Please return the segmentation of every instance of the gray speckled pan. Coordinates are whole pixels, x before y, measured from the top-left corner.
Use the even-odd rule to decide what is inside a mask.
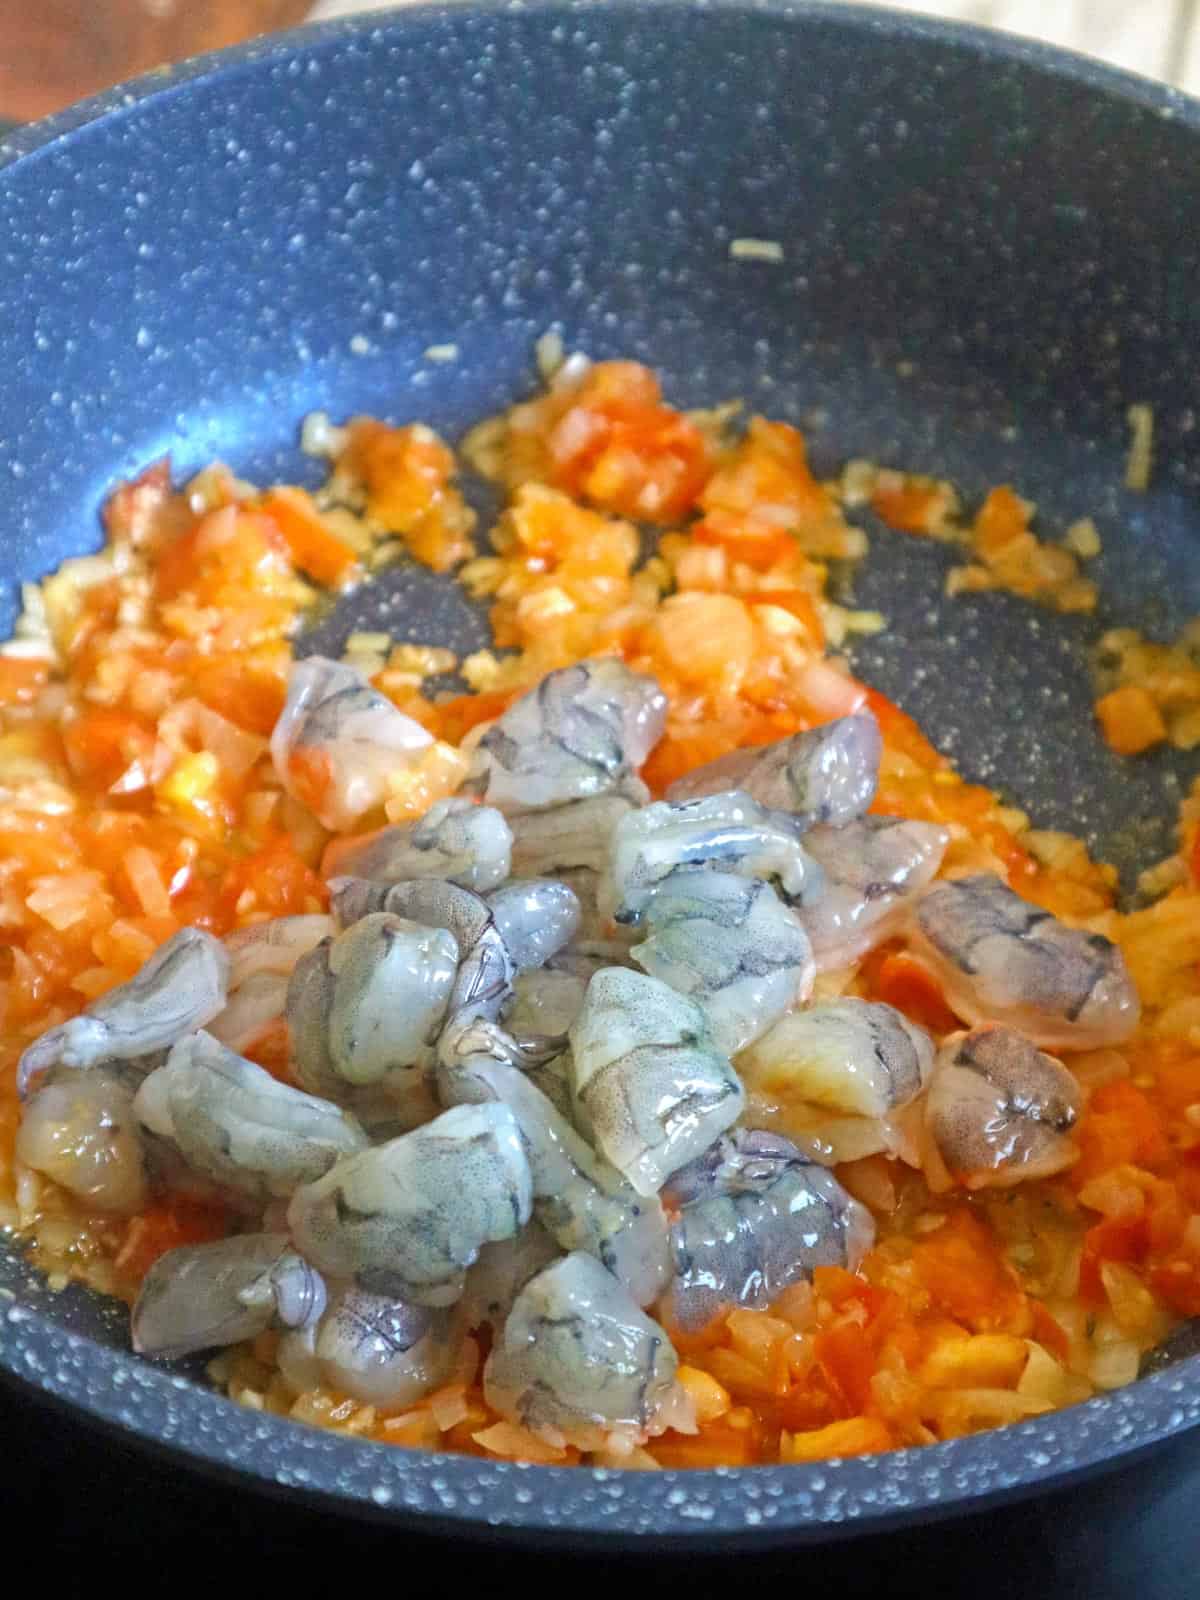
[[[969,497],[1010,478],[1039,503],[1048,529],[1094,513],[1103,534],[1104,617],[1064,623],[1004,597],[941,601],[942,552],[880,531],[856,592],[892,624],[858,654],[859,670],[910,709],[972,776],[1001,785],[1047,825],[1079,829],[1127,871],[1160,853],[1189,764],[1167,757],[1119,765],[1091,733],[1085,649],[1112,618],[1163,628],[1200,609],[1197,557],[1200,110],[1174,93],[1041,48],[918,19],[839,6],[654,3],[450,5],[314,28],[151,77],[0,143],[0,630],[12,621],[12,586],[97,543],[97,506],[110,482],[169,448],[183,472],[218,454],[251,475],[307,475],[295,447],[297,420],[311,408],[425,418],[452,433],[530,388],[532,340],[551,325],[594,355],[631,353],[663,369],[670,395],[690,405],[734,395],[807,426],[818,466],[855,453],[956,477]],[[587,1540],[816,1540],[981,1505],[1081,1476],[1200,1422],[1200,1357],[1181,1360],[1117,1395],[969,1441],[810,1468],[646,1475],[525,1468],[370,1447],[238,1409],[184,1374],[131,1358],[122,1319],[79,1292],[49,1295],[12,1252],[0,1253],[0,1370],[172,1455],[359,1511],[431,1525]],[[482,618],[440,580],[396,571],[366,603],[401,637],[464,644],[482,639]],[[1159,440],[1153,492],[1137,497],[1120,489],[1129,401],[1154,404]],[[741,235],[780,241],[783,262],[731,262],[728,241]],[[431,366],[425,348],[457,342],[458,362]]]

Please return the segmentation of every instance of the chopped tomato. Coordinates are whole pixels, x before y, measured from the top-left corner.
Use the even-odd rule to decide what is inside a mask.
[[[123,790],[130,793],[147,788],[151,781],[156,736],[144,721],[127,712],[106,707],[97,707],[85,711],[65,724],[62,731],[64,747],[71,770],[79,781],[91,788],[108,790],[124,778]]]
[[[296,1083],[290,1068],[290,1038],[287,1023],[281,1018],[268,1027],[252,1046],[246,1048],[243,1053],[249,1059],[262,1067],[280,1082],[291,1085]]]
[[[301,858],[288,838],[276,837],[229,868],[222,879],[219,898],[219,911],[224,927],[231,927],[250,910],[275,917],[323,911],[328,903],[328,889],[324,882]]]
[[[1146,1095],[1126,1078],[1099,1087],[1092,1097],[1075,1135],[1081,1151],[1080,1159],[1071,1170],[1071,1181],[1078,1190],[1091,1179],[1119,1165],[1126,1164],[1153,1169],[1168,1159],[1169,1147],[1158,1110]]]
[[[876,1353],[872,1343],[862,1328],[856,1322],[845,1322],[817,1334],[814,1341],[817,1358],[830,1381],[843,1399],[849,1414],[858,1413],[866,1407],[871,1398],[871,1380],[876,1367]]]
[[[974,548],[985,558],[996,554],[1008,544],[1028,531],[1028,507],[1009,486],[999,486],[988,494],[976,517],[973,529]]]
[[[747,594],[744,598],[752,607],[760,605],[770,605],[787,611],[801,623],[812,644],[818,648],[823,648],[825,643],[825,632],[814,597],[803,589],[781,589],[760,591]]]
[[[350,546],[330,532],[310,495],[300,488],[281,486],[270,491],[259,503],[261,511],[273,521],[285,538],[296,566],[320,583],[333,586],[341,583],[353,570],[357,563],[357,554]]]
[[[929,742],[914,719],[881,692],[868,686],[867,691],[867,704],[879,723],[885,742],[899,752],[907,755],[921,766],[931,769],[946,767],[946,761]]]
[[[1122,685],[1096,700],[1094,709],[1105,740],[1114,753],[1124,756],[1136,755],[1164,741],[1167,737],[1167,726],[1155,701],[1145,689],[1136,685]]]
[[[893,482],[889,473],[889,481],[876,487],[870,502],[872,510],[890,527],[896,530],[921,535],[929,534],[946,508],[946,489],[935,481],[901,475],[898,482]]]
[[[879,968],[871,985],[873,997],[900,1010],[916,1024],[935,1034],[945,1034],[961,1026],[960,1021],[945,999],[943,992],[935,977],[924,964],[907,953],[898,952],[887,956]]]
[[[796,552],[797,547],[795,537],[786,528],[764,527],[728,514],[715,513],[692,526],[689,532],[696,543],[723,548],[731,559],[742,562],[760,571],[765,571]]]
[[[34,700],[38,692],[49,679],[50,663],[43,659],[0,656],[0,706],[28,704]]]
[[[1180,1258],[1168,1261],[1152,1269],[1148,1277],[1153,1291],[1179,1315],[1188,1318],[1200,1317],[1200,1263],[1192,1259]]]
[[[1085,1235],[1080,1270],[1080,1293],[1093,1302],[1100,1302],[1105,1298],[1100,1269],[1105,1261],[1128,1263],[1140,1261],[1144,1256],[1148,1242],[1148,1224],[1144,1215],[1130,1219],[1116,1218],[1106,1219],[1089,1229]]]
[[[781,1443],[781,1460],[787,1463],[799,1463],[887,1451],[892,1445],[891,1433],[883,1422],[873,1417],[855,1417],[835,1422],[814,1431],[789,1434]]]
[[[228,1217],[223,1207],[179,1197],[157,1204],[129,1222],[121,1248],[115,1260],[118,1271],[133,1284],[139,1283],[158,1259],[169,1251],[182,1246],[209,1242],[225,1237],[228,1227]]]
[[[494,691],[477,694],[459,695],[435,705],[435,732],[443,741],[457,746],[469,731],[481,723],[492,721],[505,711],[520,691]]]
[[[1033,1323],[1027,1299],[1000,1253],[995,1235],[966,1205],[959,1205],[948,1214],[946,1220],[936,1231],[919,1239],[913,1246],[912,1258],[919,1279],[934,1300],[948,1315],[976,1332],[1002,1331],[1025,1334]]]
[[[1061,1325],[1040,1302],[1035,1301],[1030,1304],[1033,1321],[1032,1338],[1058,1359],[1065,1362],[1069,1354],[1070,1346],[1068,1337]]]
[[[708,1468],[725,1465],[752,1465],[759,1459],[756,1432],[719,1419],[702,1427],[696,1435],[684,1435],[670,1431],[650,1441],[647,1446],[648,1451],[661,1466],[669,1468]]]

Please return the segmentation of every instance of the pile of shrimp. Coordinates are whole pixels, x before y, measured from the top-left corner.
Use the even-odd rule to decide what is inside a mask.
[[[461,454],[509,497],[486,555],[475,555],[454,453],[426,427],[309,419],[305,443],[332,464],[323,490],[256,489],[216,466],[176,493],[161,462],[109,501],[106,548],[28,590],[15,637],[0,655],[0,1217],[57,1286],[74,1277],[130,1303],[134,1349],[161,1360],[205,1350],[213,1379],[243,1404],[385,1443],[549,1463],[643,1468],[799,1462],[932,1442],[1046,1412],[1127,1382],[1180,1318],[1200,1314],[1200,801],[1188,801],[1156,901],[1118,913],[1113,871],[958,776],[901,709],[853,677],[841,648],[883,620],[831,603],[827,565],[866,554],[846,484],[817,482],[788,424],[670,409],[645,367],[570,359],[537,398],[476,429]],[[294,651],[310,608],[402,551],[489,597],[496,648],[457,662],[443,648],[359,635],[339,662]],[[876,508],[933,523],[958,512],[941,485],[875,477]],[[1077,568],[1049,560],[1059,607],[1083,603]],[[432,688],[454,666],[469,692]],[[638,524],[661,530],[648,559]]]

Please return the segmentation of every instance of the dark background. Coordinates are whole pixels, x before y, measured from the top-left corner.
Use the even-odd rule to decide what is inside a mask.
[[[1032,1502],[966,1518],[831,1546],[727,1555],[654,1553],[651,1560],[565,1550],[539,1551],[418,1536],[405,1529],[332,1517],[295,1499],[277,1501],[198,1476],[182,1465],[166,1465],[14,1390],[0,1386],[0,1526],[26,1554],[24,1579],[9,1567],[2,1592],[31,1597],[93,1592],[111,1580],[129,1597],[149,1578],[155,1592],[191,1593],[213,1568],[228,1569],[265,1600],[317,1592],[346,1600],[441,1593],[448,1597],[517,1595],[520,1600],[573,1600],[582,1582],[614,1581],[654,1600],[686,1600],[686,1594],[737,1593],[747,1583],[779,1583],[780,1600],[838,1600],[842,1597],[928,1595],[931,1600],[1111,1600],[1194,1600],[1200,1592],[1200,1432],[1185,1438],[1119,1472]]]

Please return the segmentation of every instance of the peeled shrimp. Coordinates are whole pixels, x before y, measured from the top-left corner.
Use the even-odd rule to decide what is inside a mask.
[[[560,1247],[550,1234],[535,1219],[512,1239],[484,1246],[475,1265],[468,1272],[465,1291],[459,1307],[464,1327],[473,1328],[486,1324],[496,1329],[502,1325],[519,1293],[538,1272],[563,1255]]]
[[[744,1052],[737,1063],[748,1089],[785,1102],[796,1100],[843,1115],[882,1118],[910,1103],[920,1093],[933,1067],[934,1047],[929,1037],[892,1006],[850,997],[819,1004],[786,1017]]]
[[[389,884],[416,878],[438,878],[484,894],[510,877],[513,834],[500,811],[457,796],[437,801],[418,821],[386,828],[364,839],[337,847],[336,872]]]
[[[810,937],[818,973],[851,965],[879,943],[892,936],[903,921],[916,895],[933,880],[950,841],[948,831],[937,825],[897,818],[868,816],[839,828],[816,826],[805,835],[806,848],[824,872],[824,892],[813,903],[804,905],[799,915]]]
[[[338,1093],[337,1103],[350,1112],[366,1132],[372,1145],[382,1143],[422,1126],[437,1116],[441,1108],[435,1093],[432,1073],[414,1070],[389,1075],[379,1083],[358,1088],[347,1087]]]
[[[300,1328],[319,1320],[326,1302],[325,1287],[318,1273],[292,1250],[285,1233],[244,1234],[216,1242],[177,1248],[161,1256],[147,1272],[132,1312],[132,1342],[136,1352],[173,1359],[203,1349],[234,1344],[256,1337],[274,1323],[287,1327]]]
[[[252,925],[227,936],[224,942],[232,960],[227,1003],[208,1025],[208,1031],[231,1049],[242,1053],[253,1046],[285,1014],[289,977],[298,960],[325,938],[337,934],[337,923],[332,917],[317,914],[286,917]]]
[[[514,998],[505,1015],[505,1025],[515,1035],[526,1033],[549,1035],[565,1034],[581,1011],[590,971],[587,977],[571,971],[539,969],[519,974],[514,983]]]
[[[493,908],[485,898],[459,886],[435,880],[417,880],[386,887],[355,879],[336,879],[331,885],[334,907],[344,922],[382,905],[430,928],[441,928],[453,935],[459,950],[459,962],[437,1047],[439,1058],[451,1065],[488,1035],[487,1049],[530,1065],[562,1049],[565,1041],[536,1039],[517,1041],[498,1027],[498,1017],[511,1000],[517,965],[504,939]],[[568,891],[547,896],[539,890],[539,897],[547,901],[546,947],[551,949],[556,938],[567,936],[575,918]],[[524,920],[529,910],[509,900],[501,905],[524,954],[539,938]]]
[[[1078,1153],[1068,1136],[1083,1106],[1080,1084],[1059,1060],[1040,1051],[1029,1039],[1003,1025],[989,1025],[949,1036],[939,1053],[926,1104],[926,1125],[938,1156],[927,1174],[934,1189],[948,1188],[954,1179],[969,1188],[1008,1187],[1024,1181],[1048,1177],[1072,1164]]]
[[[516,1117],[531,1170],[536,1218],[564,1251],[585,1251],[595,1256],[628,1290],[638,1304],[648,1305],[660,1294],[669,1278],[667,1227],[657,1196],[641,1197],[613,1166],[596,1154],[568,1119],[528,1077],[509,1063],[479,1055],[439,1074],[439,1087],[446,1103],[502,1102]]]
[[[333,1296],[319,1325],[286,1335],[279,1346],[279,1364],[285,1378],[297,1392],[323,1387],[390,1411],[410,1406],[447,1380],[457,1355],[452,1312],[422,1306],[349,1286]]]
[[[300,1249],[322,1270],[342,1279],[353,1278],[361,1288],[431,1306],[452,1305],[462,1293],[466,1269],[474,1263],[483,1244],[513,1236],[530,1219],[533,1185],[516,1119],[503,1104],[458,1106],[411,1133],[338,1162],[322,1179],[296,1191],[288,1210],[289,1226]]]
[[[688,865],[705,865],[751,877],[778,878],[787,897],[804,905],[821,894],[821,870],[807,854],[797,824],[783,813],[768,811],[743,792],[729,791],[678,804],[656,803],[632,812],[618,822],[613,834],[610,861],[610,891],[615,919],[622,923],[637,923],[658,886],[674,870]]]
[[[828,1169],[810,1160],[791,1141],[769,1132],[740,1128],[720,1139],[709,1151],[676,1174],[663,1193],[668,1206],[679,1210],[671,1235],[676,1275],[664,1304],[672,1321],[688,1332],[703,1327],[726,1305],[763,1309],[791,1284],[810,1277],[817,1266],[837,1265],[853,1271],[874,1240],[874,1224],[869,1212],[846,1192]]]
[[[738,750],[685,774],[666,790],[666,800],[676,803],[731,790],[742,790],[763,806],[792,813],[807,827],[816,824],[842,826],[867,812],[876,792],[882,743],[878,725],[871,712],[858,712],[767,746]]]
[[[578,1251],[543,1269],[519,1293],[493,1346],[484,1371],[484,1398],[502,1415],[556,1444],[567,1442],[586,1448],[599,1446],[611,1430],[638,1442],[670,1425],[680,1413],[681,1399],[676,1390],[677,1358],[665,1331],[642,1312],[618,1282],[592,1256]]]
[[[374,885],[365,880],[338,878],[330,883],[333,907],[342,922],[360,927],[362,918],[387,913],[451,936],[457,951],[457,968],[445,1008],[449,1019],[495,1018],[510,995],[516,969],[496,922],[492,908],[484,898],[470,890],[438,880],[414,880],[390,886]]]
[[[367,1149],[368,1139],[354,1119],[336,1105],[279,1082],[260,1067],[235,1054],[202,1031],[176,1044],[164,1065],[144,1079],[133,1106],[138,1117],[158,1138],[172,1140],[191,1169],[217,1185],[259,1198],[290,1196],[297,1187],[321,1177],[340,1157]]]
[[[92,1002],[81,1014],[49,1030],[25,1050],[17,1066],[17,1084],[20,1095],[27,1095],[34,1078],[54,1064],[83,1069],[105,1060],[134,1060],[161,1050],[214,1018],[225,1004],[231,959],[220,941],[201,929],[186,926],[160,946],[135,976]]]
[[[647,793],[635,774],[661,736],[666,721],[667,699],[653,679],[633,673],[614,657],[587,661],[549,673],[534,689],[513,704],[484,734],[476,747],[466,787],[481,798],[510,814],[537,810],[621,789],[640,801]]]
[[[653,1195],[672,1172],[699,1154],[739,1117],[745,1100],[741,1085],[727,1058],[715,1046],[702,1007],[655,979],[618,968],[600,970],[589,984],[582,1011],[570,1030],[572,1086],[576,1108],[598,1149],[641,1195]]]
[[[1119,1044],[1133,1032],[1140,1018],[1140,1001],[1120,950],[1105,937],[1068,927],[1045,910],[1020,898],[995,875],[983,874],[937,884],[918,904],[913,929],[913,946],[935,971],[953,1008],[969,1022],[1002,1021],[1023,1032],[1038,1045],[1079,1050],[1097,1049]]]
[[[768,883],[702,868],[677,868],[655,889],[642,919],[649,936],[631,951],[632,958],[650,975],[695,1001],[704,1013],[719,1051],[731,1055],[760,1036],[793,1006],[809,998],[815,973],[809,940],[796,915],[783,905]]]
[[[132,1104],[140,1076],[133,1070],[112,1065],[86,1069],[53,1067],[23,1106],[14,1150],[19,1161],[50,1178],[98,1212],[129,1216],[145,1210],[148,1199],[146,1161]]]
[[[570,1126],[575,1127],[575,1109],[572,1092],[571,1065],[570,1050],[565,1051],[547,1061],[524,1070],[527,1080],[541,1092],[559,1114]]]
[[[489,894],[487,899],[501,937],[518,972],[541,967],[574,939],[580,927],[580,906],[574,891],[564,883],[545,878],[514,880]]]
[[[295,663],[290,670],[286,703],[271,735],[270,750],[278,778],[290,795],[311,810],[325,827],[338,833],[352,828],[357,820],[389,798],[389,780],[406,769],[433,742],[429,732],[401,712],[354,668],[315,655]]]
[[[324,938],[335,935],[338,929],[335,919],[327,914],[306,914],[283,917],[253,924],[227,935],[223,942],[230,958],[229,988],[232,992],[255,976],[266,973],[287,977],[293,970],[298,960],[318,945]]]
[[[338,1099],[348,1085],[358,1087],[406,1078],[429,1064],[457,977],[459,947],[450,932],[395,915],[381,912],[363,917],[334,939],[327,939],[298,962],[290,980],[286,1007],[296,1074],[307,1089]]]
[[[607,794],[556,806],[546,811],[525,813],[511,819],[513,837],[512,872],[520,876],[558,875],[579,868],[601,873],[608,868],[612,837],[617,824],[637,807],[625,796]]]

